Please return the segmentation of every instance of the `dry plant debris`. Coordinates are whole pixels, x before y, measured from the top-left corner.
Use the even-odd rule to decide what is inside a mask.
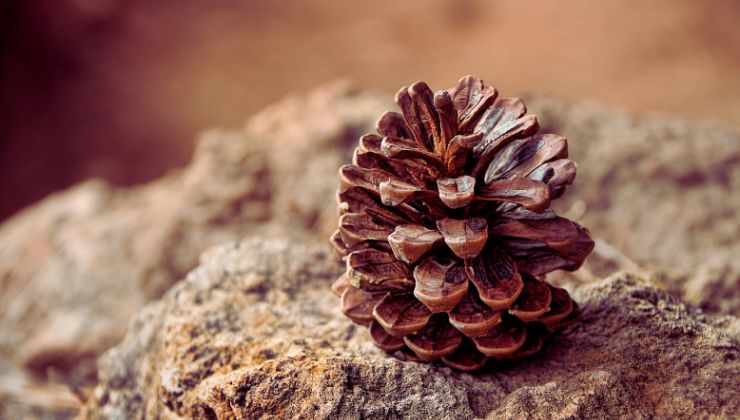
[[[595,246],[587,229],[549,209],[551,200],[558,198],[575,177],[576,166],[568,157],[566,138],[553,134],[538,134],[539,126],[535,116],[527,115],[524,103],[518,98],[498,98],[497,89],[467,75],[454,88],[433,93],[424,81],[402,88],[395,97],[402,113],[388,111],[377,122],[377,134],[362,135],[351,162],[339,170],[339,228],[330,239],[336,251],[346,262],[346,271],[331,287],[341,298],[342,312],[354,322],[368,327],[373,342],[380,348],[408,360],[440,360],[452,368],[469,371],[483,367],[490,359],[523,358],[539,352],[545,336],[578,320],[579,309],[566,290],[547,284],[543,275],[557,269],[576,270]]]

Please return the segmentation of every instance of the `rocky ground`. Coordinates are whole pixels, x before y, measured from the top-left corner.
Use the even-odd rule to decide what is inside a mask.
[[[200,265],[161,300],[147,306],[134,320],[124,341],[100,359],[101,379],[83,413],[83,418],[153,418],[158,415],[189,418],[415,418],[419,419],[617,417],[642,418],[694,418],[707,414],[729,417],[740,412],[740,365],[738,361],[740,322],[736,317],[713,317],[689,307],[645,280],[628,273],[617,273],[604,280],[577,289],[575,296],[584,309],[584,321],[549,342],[543,355],[521,362],[504,362],[476,375],[458,373],[445,367],[395,360],[372,346],[365,328],[359,328],[338,313],[336,298],[326,292],[337,271],[331,255],[318,248],[293,245],[284,240],[254,239],[215,248],[204,255]]]
[[[580,272],[554,278],[571,289],[584,308],[584,322],[552,340],[543,355],[529,361],[498,366],[479,375],[460,374],[438,366],[398,362],[373,349],[364,334],[340,316],[336,300],[325,289],[338,269],[321,244],[335,222],[336,169],[347,160],[358,135],[371,129],[378,114],[391,107],[390,97],[355,92],[345,84],[334,84],[302,97],[290,97],[251,117],[242,129],[206,131],[189,166],[149,185],[122,190],[94,181],[53,196],[0,226],[0,334],[0,375],[16,380],[0,382],[0,401],[6,416],[35,413],[9,382],[43,386],[48,381],[70,384],[87,401],[82,415],[127,418],[143,416],[243,418],[262,414],[278,417],[536,417],[658,417],[735,416],[740,413],[738,357],[740,292],[740,135],[728,129],[655,116],[639,117],[620,110],[534,97],[526,101],[545,129],[567,135],[579,172],[576,183],[557,208],[590,228],[598,241],[596,251]],[[57,415],[73,414],[68,406]],[[94,359],[115,344],[97,363]],[[201,257],[201,251],[221,243]]]

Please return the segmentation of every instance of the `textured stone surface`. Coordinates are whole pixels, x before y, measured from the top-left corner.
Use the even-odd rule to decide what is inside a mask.
[[[150,301],[158,298],[197,264],[197,255],[209,246],[258,234],[297,239],[304,243],[324,241],[336,223],[335,189],[337,168],[349,159],[357,135],[370,130],[380,113],[393,107],[390,95],[379,96],[355,93],[345,85],[336,84],[303,96],[292,96],[251,117],[242,129],[205,131],[190,165],[148,185],[130,189],[115,188],[93,180],[47,199],[0,226],[0,357],[40,375],[80,384],[94,380],[94,358],[120,340],[132,315]],[[570,104],[535,96],[526,101],[546,130],[567,134],[573,159],[580,165],[578,179],[559,205],[559,211],[589,227],[598,240],[597,251],[577,276],[564,276],[560,281],[574,289],[574,278],[593,281],[625,267],[635,269],[675,296],[710,313],[740,315],[740,185],[740,135],[726,128],[654,116],[639,116],[591,104]],[[492,410],[503,410],[518,397],[537,405],[557,391],[567,401],[607,401],[610,386],[640,397],[629,401],[636,410],[650,407],[634,389],[641,381],[600,367],[593,372],[571,371],[591,380],[593,392],[551,378],[509,389],[504,404],[496,373],[491,388],[467,388],[469,375],[447,387],[457,391],[448,401],[436,394],[427,403],[471,408],[480,417]],[[349,394],[331,389],[316,392],[364,405],[381,413],[406,405],[383,395],[387,392],[403,395],[410,382],[435,383],[437,376],[384,358],[382,364],[364,365],[398,381],[394,388],[381,381]],[[327,353],[349,336],[342,364],[362,363],[371,345],[353,334],[327,332]],[[306,299],[325,303],[316,310],[334,311],[336,303],[318,287],[281,300],[278,309],[289,315]],[[273,378],[310,376],[301,364],[272,361],[273,374],[260,370],[266,387]],[[338,375],[352,382],[366,371],[353,367],[342,373],[309,363],[314,375]],[[127,359],[118,361],[121,372],[141,363],[134,352],[126,352]],[[214,401],[235,390],[203,388]],[[300,321],[275,316],[273,329]],[[300,397],[306,389],[286,387],[283,392]],[[311,344],[282,344],[303,353]],[[202,345],[205,360],[214,351],[207,340]],[[111,376],[111,355],[104,374]],[[567,413],[568,404],[552,408]],[[267,295],[277,293],[274,288],[265,286]],[[699,367],[690,367],[687,372],[703,372]],[[143,340],[142,326],[135,335]]]
[[[51,370],[67,374],[73,382],[83,383],[94,376],[94,357],[120,340],[131,316],[148,301],[157,298],[196,264],[199,253],[213,245],[265,230],[297,237],[317,229],[319,210],[333,206],[336,169],[349,157],[346,144],[360,133],[371,129],[376,117],[388,106],[370,95],[357,95],[340,82],[306,97],[291,97],[251,118],[242,131],[207,130],[200,138],[191,165],[149,185],[131,189],[117,189],[95,180],[54,195],[0,226],[0,354],[44,376]]]
[[[204,255],[201,265],[157,302],[148,305],[134,320],[124,341],[100,359],[100,382],[82,417],[138,418],[155,417],[252,418],[262,416],[274,418],[508,418],[623,417],[696,418],[703,415],[732,416],[740,414],[740,400],[735,392],[740,386],[740,321],[733,316],[715,318],[689,308],[643,279],[624,272],[574,291],[584,311],[584,322],[551,339],[541,355],[525,361],[500,363],[477,375],[463,374],[442,366],[398,361],[371,346],[365,332],[341,316],[336,299],[326,291],[338,268],[321,249],[289,244],[286,240],[255,239],[214,248]]]

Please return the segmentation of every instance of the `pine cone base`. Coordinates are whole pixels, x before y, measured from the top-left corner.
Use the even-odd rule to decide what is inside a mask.
[[[453,368],[466,371],[478,370],[490,360],[525,358],[539,352],[547,335],[577,321],[581,312],[566,290],[548,284],[543,276],[556,269],[576,270],[594,247],[587,229],[549,210],[550,202],[560,196],[575,177],[575,164],[567,158],[567,139],[553,134],[540,134],[536,117],[528,115],[521,99],[499,98],[496,89],[471,76],[466,76],[452,89],[435,93],[422,81],[400,90],[395,98],[402,112],[386,112],[377,123],[378,134],[362,135],[351,162],[339,170],[339,227],[330,240],[337,255],[346,262],[346,271],[331,287],[341,299],[342,312],[356,324],[367,326],[374,345],[405,360],[439,361]]]

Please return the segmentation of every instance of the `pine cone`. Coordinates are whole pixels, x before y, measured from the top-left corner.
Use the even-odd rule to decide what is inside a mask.
[[[403,113],[387,112],[376,123],[379,134],[362,135],[351,164],[340,168],[339,209],[339,228],[331,238],[337,254],[346,260],[347,271],[331,287],[341,298],[343,313],[353,321],[368,327],[373,342],[381,349],[405,359],[430,361],[440,359],[447,365],[460,370],[476,370],[490,359],[522,358],[540,351],[544,335],[578,320],[579,308],[566,291],[544,282],[544,274],[557,269],[576,270],[594,247],[587,229],[550,211],[550,200],[559,197],[575,177],[576,165],[567,158],[567,139],[553,134],[537,134],[538,123],[518,97],[497,99],[497,90],[468,75],[454,88],[434,94],[423,81],[400,89],[395,98]]]

